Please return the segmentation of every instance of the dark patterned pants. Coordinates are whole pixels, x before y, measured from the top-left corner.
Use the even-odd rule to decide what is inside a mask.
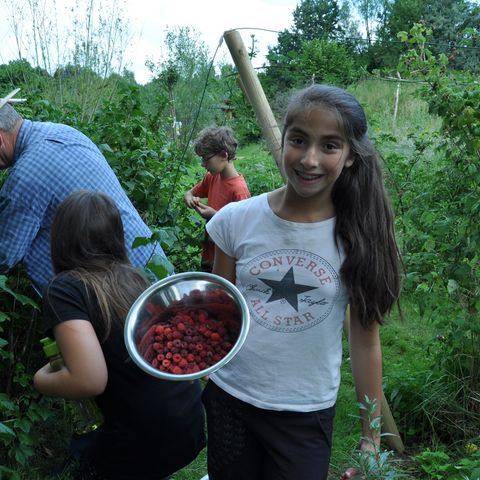
[[[209,381],[203,393],[203,400],[207,414],[208,440],[208,464],[209,480],[326,480],[328,472],[335,407],[313,412],[270,411],[258,408],[234,398]]]

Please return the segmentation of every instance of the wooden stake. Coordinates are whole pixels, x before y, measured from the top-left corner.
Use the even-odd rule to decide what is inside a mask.
[[[394,126],[396,123],[397,116],[398,110],[399,99],[400,93],[400,82],[398,82],[396,88],[394,103],[394,107],[393,120]],[[397,71],[397,76],[400,80],[401,78],[399,71],[398,73]]]
[[[245,92],[245,96],[252,106],[263,135],[266,140],[268,149],[271,153],[284,180],[285,176],[281,164],[281,134],[262,87],[254,70],[240,34],[234,30],[224,32],[224,38],[240,76],[241,83]]]

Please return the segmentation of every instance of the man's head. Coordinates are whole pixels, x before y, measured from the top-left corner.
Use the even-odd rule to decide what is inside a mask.
[[[8,102],[0,108],[0,169],[5,169],[9,167],[13,164],[16,139],[22,121],[22,117],[18,113]]]

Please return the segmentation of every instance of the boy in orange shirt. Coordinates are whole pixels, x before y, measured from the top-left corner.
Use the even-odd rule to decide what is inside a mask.
[[[208,172],[199,183],[185,193],[184,200],[187,206],[194,209],[208,222],[215,214],[219,210],[228,203],[245,199],[251,196],[247,185],[243,176],[238,173],[233,164],[236,155],[237,143],[231,128],[227,127],[209,127],[202,130],[193,145],[195,153],[202,158],[202,165]],[[205,238],[202,253],[202,271],[212,272],[215,246],[205,231]],[[200,203],[202,198],[207,198],[207,204]]]

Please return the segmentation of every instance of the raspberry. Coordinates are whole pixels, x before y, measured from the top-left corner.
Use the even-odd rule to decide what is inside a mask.
[[[137,347],[139,351],[146,361],[159,370],[175,374],[192,373],[205,369],[221,360],[231,349],[238,337],[240,327],[239,310],[229,295],[219,289],[207,292],[193,291],[166,307],[150,303],[145,309],[150,316],[149,321],[151,325],[141,339]]]
[[[215,332],[210,335],[210,338],[213,343],[214,342],[219,342],[221,338],[219,334]]]
[[[177,326],[178,331],[181,332],[185,332],[186,330],[185,324],[181,322],[179,322]]]

